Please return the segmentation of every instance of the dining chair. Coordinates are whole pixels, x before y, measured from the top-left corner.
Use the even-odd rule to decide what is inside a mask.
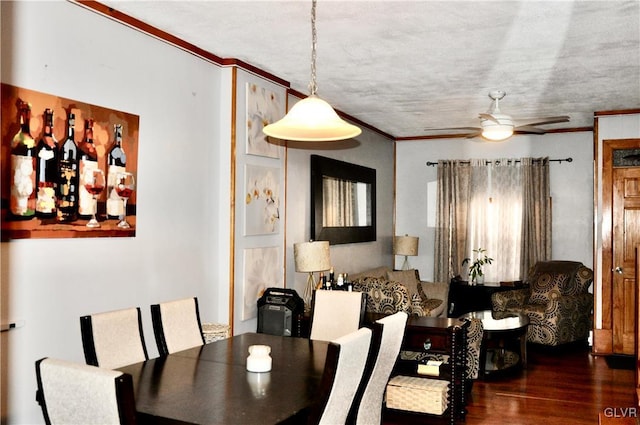
[[[202,331],[197,297],[188,298],[151,305],[151,313],[154,333],[159,354],[163,356],[179,351],[185,350],[190,348],[205,345],[205,340]]]
[[[41,407],[46,425],[67,424],[98,424],[102,425],[113,424],[136,425],[136,411],[132,379],[131,375],[109,369],[45,357],[35,362],[37,385],[36,399]]]
[[[365,293],[359,292],[337,291],[322,290],[315,290],[312,301],[312,307],[310,339],[314,340],[331,341],[345,335],[353,332],[359,329],[363,323],[366,303]]]
[[[144,338],[140,308],[136,307],[88,315],[80,317],[81,334],[86,364],[111,369],[147,360],[148,356]]]
[[[382,413],[384,394],[390,376],[399,354],[408,316],[406,312],[398,312],[376,321],[373,325],[373,333],[371,347],[363,379],[351,409],[350,417],[355,419],[355,423],[361,425],[382,424]]]
[[[342,424],[346,422],[354,398],[362,379],[371,343],[372,331],[367,328],[361,328],[356,331],[343,336],[330,342],[327,348],[327,353],[324,370],[321,380],[319,394],[311,408],[308,420],[309,424],[329,425]]]

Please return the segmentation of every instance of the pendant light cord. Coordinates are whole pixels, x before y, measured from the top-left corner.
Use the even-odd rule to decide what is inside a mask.
[[[309,86],[310,94],[315,95],[317,91],[316,76],[316,49],[317,43],[316,20],[316,6],[317,0],[312,0],[311,17],[312,40],[311,61],[311,80]]]

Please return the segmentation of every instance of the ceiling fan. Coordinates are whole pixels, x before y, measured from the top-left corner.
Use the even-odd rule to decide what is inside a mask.
[[[480,136],[490,141],[502,141],[512,136],[516,132],[520,133],[543,134],[547,131],[536,126],[570,121],[568,116],[561,116],[545,117],[525,119],[515,119],[508,115],[501,112],[499,106],[500,100],[504,98],[506,92],[500,90],[490,91],[489,96],[492,100],[491,106],[487,112],[479,114],[480,122],[480,127],[462,127],[438,129],[441,130],[469,130],[473,132],[463,135],[463,137],[472,138]]]

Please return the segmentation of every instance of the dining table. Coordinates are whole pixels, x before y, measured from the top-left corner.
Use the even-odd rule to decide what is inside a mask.
[[[138,423],[145,424],[252,424],[306,423],[311,407],[318,395],[329,343],[301,338],[253,333],[246,333],[117,369],[132,375]],[[246,365],[251,345],[269,345],[272,364],[270,372],[248,372]]]

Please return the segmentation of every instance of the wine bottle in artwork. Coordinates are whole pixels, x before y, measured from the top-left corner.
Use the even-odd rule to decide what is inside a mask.
[[[114,142],[107,155],[107,195],[106,204],[107,218],[116,219],[123,215],[123,204],[122,200],[116,191],[115,184],[117,174],[125,171],[126,163],[126,155],[122,145],[122,124],[114,124]]]
[[[84,134],[82,140],[78,146],[79,154],[79,176],[80,182],[79,186],[78,209],[78,214],[80,218],[90,219],[94,212],[94,207],[95,201],[92,195],[86,190],[83,174],[92,169],[98,168],[97,153],[94,143],[93,136],[93,127],[94,123],[93,119],[85,119]]]
[[[53,111],[48,108],[44,111],[43,120],[44,127],[43,134],[38,143],[36,150],[36,159],[37,163],[36,176],[36,185],[37,189],[36,200],[36,216],[43,218],[53,218],[56,214],[56,190],[58,171],[58,143],[54,136],[53,127]]]
[[[67,116],[67,135],[60,148],[58,157],[57,190],[57,219],[61,222],[71,222],[77,220],[78,196],[79,175],[78,170],[78,149],[75,140],[75,114],[69,112]]]
[[[35,216],[36,192],[35,194],[36,178],[36,150],[35,141],[30,132],[30,128],[31,108],[30,104],[18,98],[17,104],[18,112],[18,117],[20,128],[13,138],[11,146],[11,170],[10,203],[10,218],[19,220],[30,219]]]

